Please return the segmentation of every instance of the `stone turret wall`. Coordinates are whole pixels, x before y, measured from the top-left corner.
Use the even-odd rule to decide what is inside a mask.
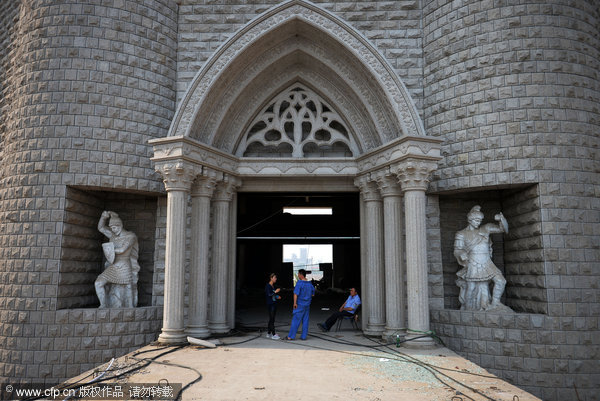
[[[542,194],[556,193],[554,185],[567,184],[578,185],[569,194],[586,197],[593,195],[579,186],[586,184],[597,185],[593,177],[595,162],[598,158],[599,91],[600,41],[598,30],[600,16],[594,1],[538,1],[521,3],[486,0],[451,2],[433,0],[424,2],[424,59],[425,125],[429,135],[442,137],[446,140],[442,149],[446,157],[441,163],[432,189],[441,191],[492,186],[542,182],[552,184],[549,188],[542,188]]]
[[[7,1],[0,4],[0,163],[2,162],[3,156],[4,138],[6,134],[6,124],[9,111],[15,99],[12,95],[12,89],[16,83],[13,79],[16,67],[13,56],[18,48],[17,47],[19,8],[19,1]]]
[[[67,186],[76,186],[82,190],[124,191],[158,195],[164,192],[162,181],[154,171],[149,159],[153,151],[147,140],[166,136],[175,107],[177,20],[177,3],[170,0],[151,0],[142,2],[127,0],[101,2],[28,0],[20,2],[2,2],[3,27],[0,40],[8,44],[9,56],[1,55],[3,87],[8,89],[8,96],[2,107],[3,150],[0,177],[0,317],[3,322],[0,343],[3,355],[0,359],[0,377],[11,381],[41,379],[50,383],[73,375],[73,370],[65,371],[66,362],[52,355],[80,351],[81,342],[69,341],[59,347],[51,338],[50,325],[57,325],[58,287],[62,274],[71,268],[61,262],[75,258],[68,251],[78,249],[63,238],[67,216]],[[114,356],[131,346],[106,346]],[[154,225],[154,216],[146,216],[142,218]],[[149,286],[153,278],[146,277]]]
[[[440,168],[434,175],[430,189],[440,195],[440,201],[457,193],[502,191],[507,217],[515,230],[505,238],[504,251],[507,280],[506,294],[516,311],[538,313],[554,332],[552,342],[558,348],[541,352],[537,345],[532,354],[543,362],[526,362],[527,375],[515,375],[521,366],[518,362],[509,374],[504,359],[483,358],[490,348],[475,347],[475,352],[459,341],[451,341],[451,347],[473,359],[504,377],[546,399],[598,399],[596,386],[586,378],[599,373],[595,364],[600,351],[588,335],[598,336],[600,272],[597,267],[600,259],[600,174],[600,10],[596,1],[522,1],[474,0],[456,1],[428,0],[423,3],[424,86],[424,120],[427,134],[444,138]],[[464,314],[458,314],[460,330],[444,334],[455,339],[461,338],[465,326],[470,336],[475,333]],[[525,343],[545,344],[547,334],[539,334],[537,339],[526,339]],[[566,362],[555,359],[557,352],[577,361]],[[441,315],[435,314],[432,319],[436,325]],[[442,221],[453,217],[441,215]]]

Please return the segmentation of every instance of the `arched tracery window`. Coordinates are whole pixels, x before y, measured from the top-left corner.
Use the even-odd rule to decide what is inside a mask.
[[[358,154],[357,148],[352,139],[351,133],[341,117],[329,104],[313,91],[300,84],[296,84],[274,98],[257,116],[249,126],[238,149],[238,155],[246,157],[352,157]]]

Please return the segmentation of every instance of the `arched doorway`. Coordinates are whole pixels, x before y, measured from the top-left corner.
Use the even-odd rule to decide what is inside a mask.
[[[422,124],[405,87],[384,59],[362,35],[330,13],[306,1],[291,1],[275,7],[243,28],[219,49],[193,80],[178,109],[167,138],[152,141],[156,168],[163,176],[168,195],[165,292],[163,329],[159,341],[183,342],[186,333],[200,337],[229,330],[235,321],[235,272],[238,192],[359,193],[361,282],[363,286],[363,329],[367,334],[380,335],[397,332],[405,327],[404,300],[408,299],[408,321],[411,328],[427,331],[429,324],[427,298],[427,267],[425,243],[425,192],[430,174],[439,159],[439,140],[425,136]],[[183,322],[183,274],[186,264],[190,269],[189,319]],[[186,230],[187,200],[191,195],[191,228]],[[408,289],[403,286],[405,273],[410,284]],[[190,249],[186,249],[187,234],[190,238]],[[408,241],[404,247],[403,233]]]

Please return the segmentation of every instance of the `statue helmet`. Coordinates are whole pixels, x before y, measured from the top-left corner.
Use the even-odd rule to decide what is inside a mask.
[[[122,227],[123,226],[123,222],[122,221],[119,217],[117,213],[113,212],[110,212],[110,217],[111,215],[108,225],[111,226],[118,225]]]
[[[484,214],[481,211],[481,207],[478,205],[477,205],[472,208],[471,209],[468,214],[467,217],[468,220],[475,218],[483,219],[484,218]]]

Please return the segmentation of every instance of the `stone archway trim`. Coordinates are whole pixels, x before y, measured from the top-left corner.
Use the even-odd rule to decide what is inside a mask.
[[[430,137],[405,136],[371,151],[356,158],[309,158],[305,159],[289,158],[244,158],[237,157],[187,137],[169,137],[151,140],[149,143],[154,146],[154,157],[150,158],[154,163],[179,160],[203,166],[235,176],[270,177],[333,176],[355,176],[375,171],[406,159],[430,161],[437,161],[441,159],[440,151],[441,139]]]
[[[363,35],[332,14],[304,0],[291,0],[273,8],[243,28],[220,47],[194,78],[177,111],[169,131],[169,136],[189,136],[196,115],[207,94],[221,75],[235,59],[236,55],[243,51],[267,32],[284,23],[293,19],[300,19],[325,31],[360,59],[381,86],[394,107],[398,120],[405,130],[404,134],[424,136],[425,131],[413,101],[404,85],[385,60]]]

